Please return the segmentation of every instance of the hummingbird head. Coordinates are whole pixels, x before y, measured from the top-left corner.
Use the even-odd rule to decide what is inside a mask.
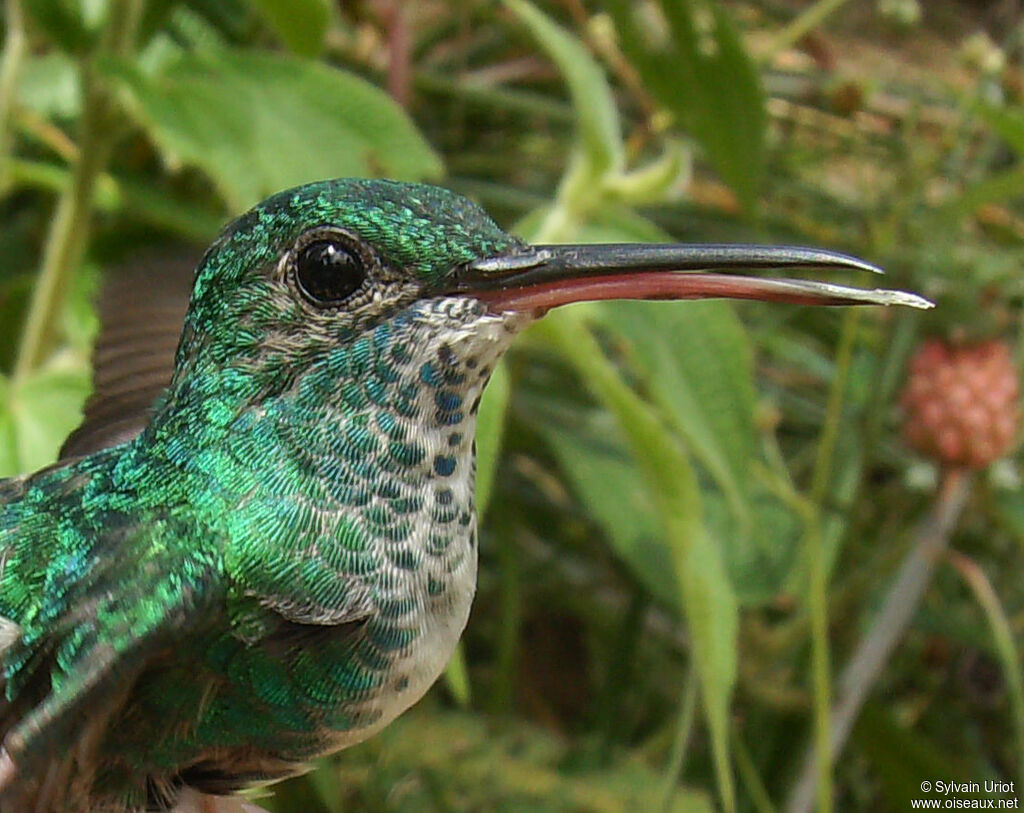
[[[500,355],[516,331],[552,307],[581,300],[617,298],[686,299],[706,297],[752,298],[815,304],[927,304],[912,295],[845,288],[824,283],[736,276],[710,272],[745,267],[829,266],[878,270],[854,258],[821,250],[763,246],[679,245],[529,245],[499,228],[478,206],[453,192],[433,186],[379,180],[339,179],[306,185],[274,195],[229,225],[206,254],[199,267],[176,363],[175,384],[201,371],[218,374],[217,388],[257,400],[288,389],[308,371],[369,336],[378,345],[393,342],[406,353],[424,357],[435,350],[465,358]]]
[[[177,361],[178,376],[195,368],[233,366],[242,371],[268,370],[294,376],[335,347],[349,343],[390,320],[405,322],[432,318],[439,333],[447,327],[444,310],[422,305],[443,294],[454,271],[480,259],[517,252],[526,248],[520,240],[502,231],[477,205],[445,189],[424,185],[342,178],[279,192],[230,224],[210,248],[198,268]],[[454,321],[462,325],[467,319],[458,307]]]

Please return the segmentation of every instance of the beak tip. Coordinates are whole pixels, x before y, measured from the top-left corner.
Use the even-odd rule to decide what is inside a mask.
[[[868,272],[883,275],[886,273],[884,269],[871,263],[856,258],[852,258],[855,263],[857,268]]]
[[[929,310],[936,307],[934,302],[916,294],[900,291],[895,291],[891,304],[910,307],[923,310]]]

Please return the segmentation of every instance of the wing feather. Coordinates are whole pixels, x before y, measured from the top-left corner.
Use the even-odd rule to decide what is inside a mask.
[[[61,450],[61,458],[81,456],[128,441],[148,424],[153,407],[171,381],[175,354],[184,322],[194,270],[200,252],[180,248],[138,258],[124,268],[114,270],[101,292],[98,304],[100,331],[93,353],[94,391],[85,405],[83,422],[68,438]]]

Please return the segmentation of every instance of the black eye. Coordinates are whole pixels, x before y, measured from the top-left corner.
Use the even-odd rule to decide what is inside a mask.
[[[311,243],[301,248],[295,260],[296,279],[303,292],[317,304],[325,305],[336,304],[346,299],[362,285],[366,275],[363,259],[346,245],[334,240],[322,239]]]

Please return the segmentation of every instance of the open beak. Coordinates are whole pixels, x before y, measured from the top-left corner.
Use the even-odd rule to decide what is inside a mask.
[[[447,292],[468,294],[485,301],[493,311],[525,311],[540,314],[560,305],[587,300],[620,299],[672,299],[733,298],[815,305],[902,305],[920,308],[933,308],[933,303],[912,293],[880,289],[865,290],[816,281],[744,276],[717,272],[741,269],[822,268],[883,272],[858,258],[830,251],[800,247],[751,245],[679,244],[532,245],[517,253],[474,261],[463,266],[449,281]]]

